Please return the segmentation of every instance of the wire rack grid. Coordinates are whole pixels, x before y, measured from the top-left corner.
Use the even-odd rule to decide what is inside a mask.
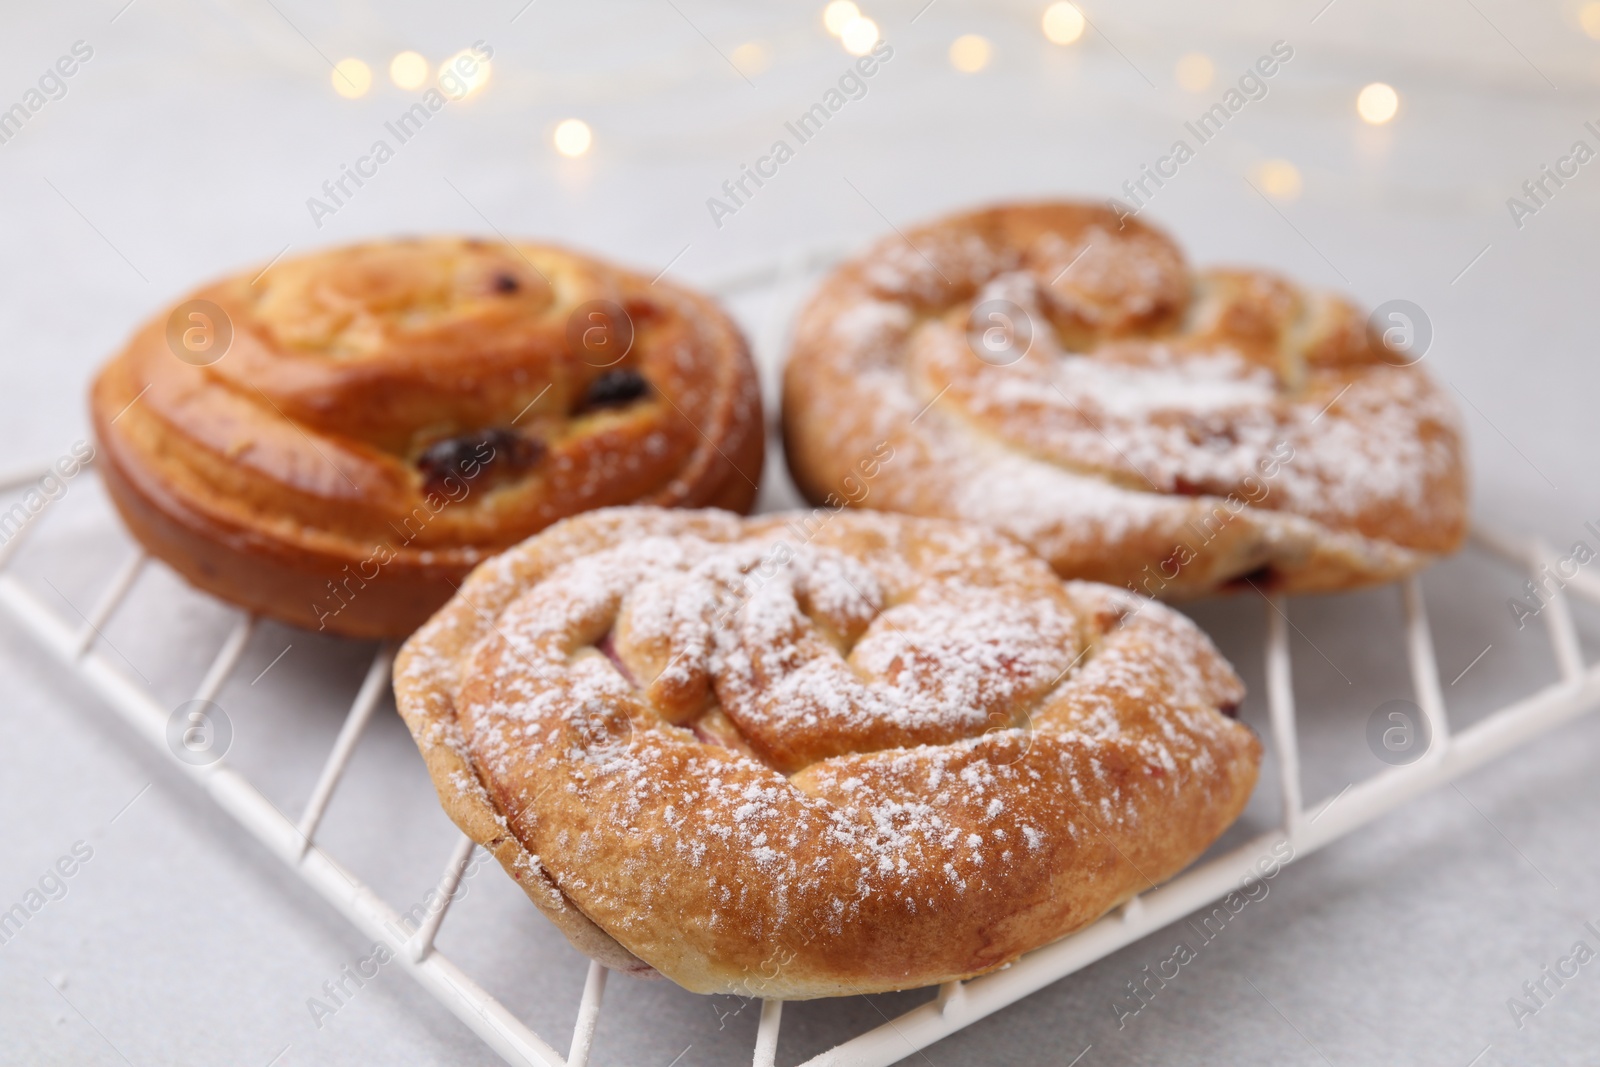
[[[929,1001],[806,1060],[800,1067],[886,1067],[1225,896],[1287,841],[1293,863],[1429,790],[1600,705],[1600,667],[1585,664],[1565,592],[1554,590],[1542,612],[1559,670],[1559,680],[1491,713],[1460,733],[1450,732],[1421,584],[1414,576],[1397,584],[1404,609],[1404,637],[1416,702],[1430,727],[1430,747],[1415,763],[1391,767],[1307,808],[1303,800],[1286,600],[1267,597],[1265,655],[1270,741],[1277,759],[1283,825],[1128,901],[1102,919],[991,974],[941,986]],[[389,683],[394,647],[379,644],[300,818],[290,819],[225,759],[199,767],[176,758],[169,743],[170,710],[96,647],[102,631],[121,607],[149,560],[137,549],[120,567],[80,624],[67,620],[5,568],[44,511],[31,516],[0,549],[0,605],[58,662],[79,677],[141,736],[367,938],[384,943],[409,975],[510,1064],[533,1067],[586,1067],[604,995],[608,970],[591,961],[566,1055],[519,1019],[433,945],[476,846],[464,835],[451,851],[437,880],[436,905],[412,931],[401,914],[316,843],[318,826]],[[834,253],[810,251],[744,272],[712,288],[725,295],[795,282],[832,259]],[[1535,575],[1557,557],[1544,543],[1479,528],[1473,540],[1506,565]],[[233,672],[257,623],[247,614],[238,618],[194,692],[194,700],[211,701]],[[752,1057],[752,1067],[775,1067],[783,1004],[769,999],[762,1004]],[[1581,571],[1566,586],[1585,600],[1600,606],[1600,579]],[[0,492],[33,482],[44,468],[0,478]]]

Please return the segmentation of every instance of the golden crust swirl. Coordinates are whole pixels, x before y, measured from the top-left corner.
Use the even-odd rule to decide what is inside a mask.
[[[294,623],[360,636],[404,636],[428,617],[478,561],[569,515],[591,508],[632,503],[748,510],[762,466],[763,432],[759,393],[745,342],[729,318],[706,297],[560,248],[448,237],[373,243],[330,250],[212,283],[140,329],[93,383],[91,407],[111,495],[138,539],[196,585],[254,610]],[[195,341],[217,348],[197,357],[183,343],[193,323]]]
[[[801,314],[784,383],[786,459],[803,493],[816,502],[834,496],[887,510],[988,522],[1029,544],[1065,575],[1123,584],[1159,596],[1195,595],[1246,580],[1293,593],[1337,589],[1399,577],[1460,546],[1467,524],[1464,448],[1455,408],[1431,378],[1373,337],[1354,306],[1261,272],[1223,269],[1192,274],[1175,244],[1162,233],[1098,207],[1065,202],[1002,206],[944,219],[881,241],[831,274]],[[856,465],[886,442],[897,457],[863,487]]]
[[[983,527],[865,511],[742,520],[726,513],[627,508],[594,512],[564,522],[479,567],[450,604],[406,642],[395,665],[396,698],[451,817],[494,855],[579,948],[610,966],[656,970],[691,990],[792,999],[907,988],[984,973],[1081,926],[1190,862],[1240,814],[1255,781],[1261,747],[1252,732],[1223,713],[1242,699],[1242,684],[1205,636],[1178,613],[1118,589],[1058,579],[1041,559]]]

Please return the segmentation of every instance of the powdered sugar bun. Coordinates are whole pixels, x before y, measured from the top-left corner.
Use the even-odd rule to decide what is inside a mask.
[[[609,966],[659,972],[691,990],[791,999],[906,988],[984,973],[1083,925],[1188,864],[1238,816],[1255,782],[1261,746],[1250,731],[1224,714],[1242,698],[1242,684],[1204,635],[1178,613],[1117,589],[1058,579],[1045,562],[981,526],[866,512],[742,519],[727,513],[621,508],[571,518],[480,566],[448,605],[405,644],[395,666],[396,697],[452,818],[491,851],[577,947]]]
[[[1355,306],[1256,270],[1191,271],[1171,239],[1147,226],[1092,205],[1042,203],[1002,206],[948,218],[882,240],[832,273],[800,316],[784,385],[786,455],[797,484],[813,502],[834,496],[874,508],[989,523],[1029,544],[1066,576],[1108,581],[1159,596],[1193,595],[1244,581],[1289,592],[1339,589],[1399,577],[1460,546],[1468,523],[1463,439],[1454,405],[1429,375],[1371,334]],[[894,456],[861,492],[848,492],[861,460],[878,448]]]

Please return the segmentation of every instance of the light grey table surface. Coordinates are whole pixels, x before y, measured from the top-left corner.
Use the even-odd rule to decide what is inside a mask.
[[[1587,164],[1518,228],[1505,201],[1580,139],[1600,148],[1600,45],[1580,31],[1581,5],[1494,0],[1345,0],[1205,7],[1161,0],[1084,3],[1094,28],[1069,49],[1044,42],[1037,4],[894,0],[864,5],[895,50],[892,63],[739,212],[716,227],[704,202],[842,74],[850,58],[820,28],[820,4],[477,2],[449,6],[284,0],[76,0],[0,13],[0,108],[9,107],[79,40],[94,54],[0,151],[0,467],[50,460],[84,437],[86,380],[136,323],[204,278],[333,243],[400,233],[496,230],[562,240],[696,283],[808,247],[850,246],[946,209],[1009,196],[1111,195],[1277,39],[1292,43],[1294,61],[1156,196],[1145,216],[1174,231],[1196,261],[1261,263],[1374,304],[1401,297],[1424,307],[1436,336],[1425,362],[1458,396],[1471,437],[1476,517],[1566,546],[1600,515],[1595,349],[1600,163]],[[1600,923],[1600,722],[1588,718],[1525,747],[1294,865],[1123,1029],[1113,1008],[1141,967],[1169,954],[1178,930],[1156,934],[911,1058],[910,1062],[1022,1064],[1117,1064],[1586,1064],[1600,1062],[1600,960],[1586,966],[1519,1029],[1506,1002]],[[0,1061],[9,1064],[488,1064],[498,1061],[462,1025],[391,967],[318,1027],[306,1001],[369,946],[6,622],[0,620],[0,908],[10,907],[75,847],[93,855],[0,951]],[[1409,689],[1394,589],[1293,602],[1307,799],[1326,797],[1380,768],[1363,739],[1369,712]],[[258,631],[222,701],[238,730],[230,756],[286,812],[302,806],[371,650],[269,624]],[[385,710],[363,742],[324,829],[323,843],[393,903],[414,901],[433,882],[454,838],[401,723]],[[1519,631],[1506,604],[1519,581],[1471,551],[1425,576],[1443,677],[1451,706],[1463,724],[1555,678],[1542,625]],[[564,1049],[585,966],[496,869],[471,877],[439,945],[540,1032]],[[616,977],[599,1024],[595,1063],[661,1067],[747,1063],[758,1009]],[[481,39],[494,49],[492,80],[480,96],[449,108],[319,229],[304,203],[411,101],[383,75],[389,55],[413,47],[435,60]],[[106,638],[163,701],[184,699],[235,617],[155,567]],[[13,568],[62,612],[84,608],[131,547],[88,474],[59,501]],[[908,1007],[926,993],[793,1005],[785,1014],[780,1063],[792,1063]],[[1264,729],[1261,602],[1238,598],[1190,606],[1251,685],[1245,720]],[[800,284],[732,301],[757,346],[770,402]],[[1355,91],[1375,79],[1399,88],[1400,116],[1376,129],[1355,118]],[[1298,197],[1270,201],[1246,182],[1270,159],[1290,160],[1304,182]],[[378,77],[358,101],[334,94],[326,60],[363,57]],[[987,70],[958,74],[945,50],[962,33],[983,33],[995,50]],[[583,159],[560,159],[549,146],[554,122],[584,118],[596,141]],[[1174,61],[1192,49],[1214,58],[1218,81],[1195,94],[1174,85]],[[1272,762],[1233,840],[1272,826],[1277,802]],[[764,41],[771,64],[745,79],[727,59],[745,41]],[[774,453],[761,502],[769,510],[797,502]],[[1578,614],[1586,645],[1600,636],[1595,614]]]

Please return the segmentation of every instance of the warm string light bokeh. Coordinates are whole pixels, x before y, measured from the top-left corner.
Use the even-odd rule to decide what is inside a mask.
[[[436,70],[422,53],[408,49],[393,56],[387,66],[390,81],[400,90],[415,91],[429,85],[449,84],[451,99],[460,100],[480,94],[490,81],[491,63],[464,48],[440,62]],[[821,10],[822,27],[852,56],[867,55],[883,39],[879,25],[852,0],[830,0]],[[1082,10],[1070,0],[1057,0],[1043,7],[1039,25],[1047,41],[1060,47],[1080,42],[1089,24]],[[1299,197],[1303,184],[1300,172],[1288,159],[1268,159],[1252,167],[1252,180],[1264,194],[1286,202]],[[1387,124],[1399,114],[1399,93],[1386,82],[1371,82],[1360,89],[1355,99],[1355,112],[1364,123],[1375,126]],[[989,67],[996,53],[992,41],[981,34],[969,33],[956,37],[947,48],[949,65],[962,74],[975,74]],[[1183,91],[1198,94],[1210,89],[1216,81],[1216,65],[1210,56],[1194,50],[1182,55],[1173,66],[1173,79]],[[347,57],[337,63],[329,78],[336,94],[349,100],[364,97],[375,82],[372,66],[360,58]],[[594,140],[593,129],[582,119],[566,118],[554,127],[549,141],[559,155],[573,159],[590,153]],[[749,40],[732,49],[730,57],[736,68],[747,77],[762,73],[772,65],[773,51],[765,41]],[[1589,36],[1600,41],[1600,0],[1593,0],[1578,9],[1578,23]]]
[[[389,77],[396,87],[409,91],[420,89],[433,77],[435,86],[449,86],[452,99],[464,99],[480,92],[489,81],[491,69],[490,60],[475,55],[471,49],[463,49],[441,62],[435,76],[426,57],[416,51],[408,50],[396,54],[388,64]],[[331,85],[337,94],[348,99],[356,99],[366,95],[372,87],[374,79],[372,68],[362,59],[349,57],[339,61],[330,74]]]
[[[858,18],[862,17],[859,7],[851,0],[832,0],[823,8],[823,25],[829,34],[836,37],[841,36],[846,25]]]
[[[403,51],[395,56],[390,62],[389,71],[391,79],[396,86],[405,90],[414,90],[420,88],[427,80],[430,73],[430,66],[427,59],[416,51]]]
[[[584,155],[590,150],[593,140],[592,130],[585,121],[574,118],[570,118],[559,122],[552,133],[552,142],[559,153],[564,156],[574,158]]]
[[[949,47],[948,56],[951,65],[957,70],[964,73],[975,73],[985,68],[989,63],[992,53],[992,46],[985,37],[975,34],[967,34],[955,39]]]
[[[1197,52],[1190,52],[1179,58],[1174,69],[1174,77],[1180,87],[1189,92],[1196,93],[1203,91],[1211,85],[1214,77],[1214,66],[1212,61],[1207,55]]]
[[[1284,201],[1292,201],[1298,197],[1302,189],[1302,179],[1299,169],[1290,161],[1282,159],[1270,159],[1257,164],[1254,170],[1254,182],[1261,191],[1273,199]]]
[[[770,66],[772,57],[770,48],[764,41],[755,40],[745,42],[734,48],[730,54],[730,59],[740,72],[748,77],[752,77],[765,71]]]
[[[437,78],[440,84],[450,89],[449,95],[454,100],[462,100],[478,95],[487,85],[491,77],[492,65],[490,60],[479,57],[471,48],[463,49],[442,61],[437,72]]]
[[[823,25],[829,34],[838,38],[847,53],[857,56],[867,55],[881,38],[879,27],[874,21],[863,14],[857,4],[849,0],[831,0],[823,10]]]
[[[1390,85],[1380,82],[1373,82],[1362,88],[1357,96],[1356,109],[1360,118],[1367,123],[1374,125],[1382,125],[1394,118],[1399,108],[1399,97],[1397,91]]]
[[[337,63],[330,76],[333,88],[341,96],[352,99],[361,97],[369,90],[373,79],[370,67],[360,59],[346,58]]]
[[[865,17],[859,17],[846,25],[840,36],[843,46],[848,53],[857,56],[863,56],[870,52],[880,39],[879,29],[874,21]]]
[[[1579,22],[1586,34],[1593,39],[1600,40],[1600,2],[1588,2],[1579,10]]]
[[[1042,18],[1042,28],[1047,40],[1058,45],[1069,45],[1078,40],[1083,34],[1086,24],[1086,20],[1082,12],[1068,0],[1058,0],[1045,8]]]

